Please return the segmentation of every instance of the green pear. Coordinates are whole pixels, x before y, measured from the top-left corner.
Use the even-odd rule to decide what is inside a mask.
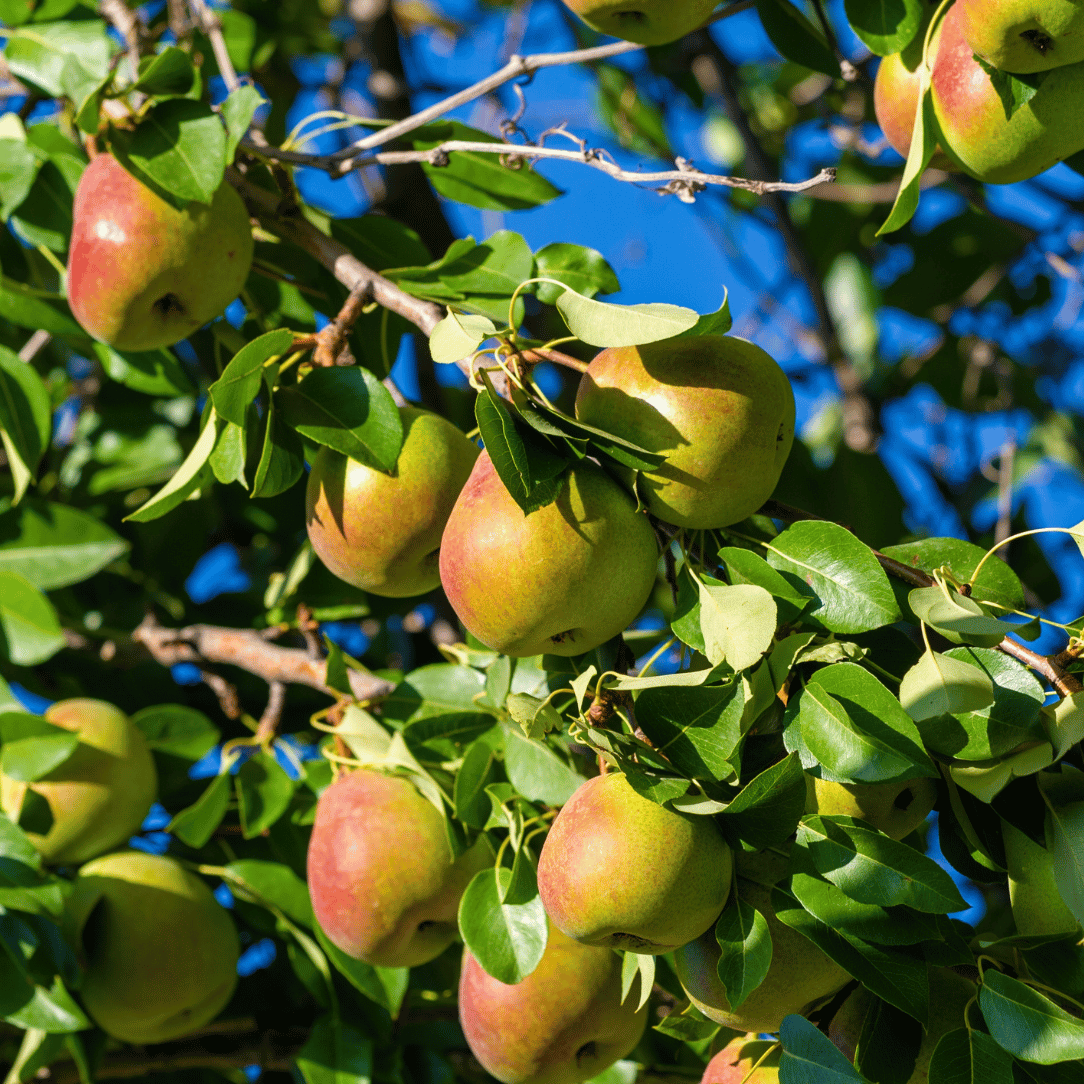
[[[224,181],[209,204],[192,201],[179,210],[131,175],[110,154],[99,154],[82,173],[75,194],[67,273],[68,301],[77,320],[92,337],[123,351],[146,351],[180,342],[220,313],[237,297],[249,273],[254,248],[247,211],[237,192]]]
[[[675,3],[664,0],[565,0],[566,6],[590,27],[604,34],[645,45],[659,45],[675,41],[703,25],[716,7],[716,0],[679,0]]]
[[[1051,935],[1076,931],[1080,924],[1061,896],[1056,880],[1053,854],[1006,821],[1002,820],[1002,831],[1006,860],[1011,908],[1018,933],[1029,935]]]
[[[57,865],[79,864],[125,843],[139,829],[157,795],[157,777],[154,761],[142,733],[121,710],[101,700],[71,699],[54,703],[45,713],[46,721],[78,734],[80,742],[71,756],[41,779],[27,783],[0,775],[0,804],[10,820],[21,822],[46,863]],[[41,806],[42,798],[49,808],[42,825],[34,824],[35,811],[31,803]]]
[[[1084,60],[1084,4],[1079,0],[957,0],[965,39],[973,52],[992,66],[1005,71],[1024,74],[1044,71]]]
[[[933,104],[940,132],[940,147],[964,170],[985,183],[1007,184],[1033,177],[1084,148],[1084,128],[1078,122],[1080,108],[1084,102],[1084,62],[1051,70],[1031,98],[1007,119],[1003,102],[988,73],[975,59],[963,33],[961,4],[950,7],[935,31],[931,48],[935,57],[932,73]]]
[[[755,1033],[734,1037],[707,1062],[700,1084],[779,1084],[779,1066],[782,1052],[780,1044],[772,1040],[758,1040]]]
[[[393,473],[388,474],[351,459],[327,447],[321,447],[310,472],[306,492],[306,520],[309,538],[318,557],[340,579],[371,593],[387,597],[407,597],[432,591],[441,585],[437,555],[446,521],[480,451],[459,429],[437,414],[407,406],[401,410],[405,438]]]
[[[669,524],[698,528],[716,528],[733,524],[755,512],[774,491],[794,438],[795,404],[788,377],[770,355],[752,343],[734,336],[711,335],[671,339],[636,347],[607,348],[592,359],[577,392],[576,413],[579,420],[668,457],[664,464],[639,476],[648,510]]]
[[[200,878],[170,857],[131,851],[105,855],[83,866],[75,879],[67,917],[69,931],[86,967],[80,992],[88,1013],[107,1034],[127,1042],[142,1044],[164,1042],[187,1034],[209,1023],[228,1003],[236,984],[239,941],[232,919]]]
[[[519,983],[511,986],[489,976],[469,951],[465,951],[459,986],[459,1020],[471,1051],[486,1071],[503,1084],[574,1084],[591,1079],[636,1048],[646,1026],[648,1005],[638,1010],[638,982],[634,982],[625,1003],[621,1002],[621,957],[609,949],[585,945],[570,939],[550,924],[546,949],[536,969]]]
[[[583,943],[646,954],[665,953],[692,940],[713,926],[729,895],[732,867],[731,850],[709,817],[677,813],[637,794],[623,773],[609,773],[585,781],[559,812],[544,842],[538,866],[538,889],[548,917],[563,933]]]
[[[731,1009],[717,971],[720,949],[712,928],[674,953],[675,971],[683,988],[693,1004],[711,1020],[742,1032],[773,1032],[778,1030],[784,1016],[802,1012],[818,1001],[837,992],[851,979],[848,973],[802,935],[777,919],[770,903],[770,887],[738,879],[737,896],[760,912],[767,921],[773,947],[771,963],[765,978],[736,1010]]]
[[[846,815],[867,821],[880,831],[897,840],[902,839],[921,825],[935,804],[937,793],[935,781],[922,776],[893,783],[871,784],[838,783],[807,775],[807,799],[805,814]]]
[[[347,955],[376,966],[411,967],[433,960],[458,937],[457,910],[462,893],[476,872],[493,864],[493,855],[483,836],[459,858],[453,857],[442,816],[408,779],[364,769],[344,774],[320,794],[307,856],[308,883],[315,916],[328,938]]]
[[[654,532],[646,515],[637,512],[634,500],[599,467],[586,460],[572,466],[556,502],[525,515],[502,483],[487,453],[481,454],[449,517],[440,547],[440,576],[446,595],[463,625],[486,646],[511,656],[574,655],[586,652],[623,631],[643,608],[655,583],[658,551]]]
[[[906,1084],[928,1084],[930,1062],[939,1041],[947,1033],[965,1026],[965,1009],[978,988],[974,982],[948,968],[928,967],[929,995],[928,1025],[924,1032],[913,1069]],[[873,1006],[875,998],[864,986],[858,986],[846,999],[836,1012],[829,1025],[829,1037],[847,1058],[854,1062],[866,1015]]]

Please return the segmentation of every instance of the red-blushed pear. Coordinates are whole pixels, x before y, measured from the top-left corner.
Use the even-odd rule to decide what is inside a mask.
[[[538,889],[548,917],[562,932],[582,943],[649,954],[664,953],[689,942],[714,925],[729,895],[732,869],[731,850],[709,817],[677,813],[637,794],[622,773],[609,773],[584,782],[560,811],[546,837],[538,865]]]
[[[934,806],[938,794],[933,779],[921,777],[909,779],[894,783],[872,784],[838,783],[806,775],[807,799],[805,813],[828,815],[844,815],[862,819],[894,839],[902,839],[921,825]]]
[[[67,274],[69,304],[78,321],[91,336],[122,351],[145,351],[177,343],[221,313],[240,293],[252,265],[253,241],[247,211],[235,189],[223,182],[208,205],[193,200],[179,210],[127,172],[112,155],[101,153],[85,169],[75,192]]]
[[[401,410],[405,438],[393,473],[386,473],[351,459],[327,447],[321,448],[309,474],[306,492],[306,521],[309,538],[318,557],[337,577],[370,593],[387,597],[409,597],[436,589],[440,584],[438,556],[442,533],[456,499],[467,479],[480,450],[459,429],[437,414],[407,406]]]
[[[1054,854],[1003,819],[1002,828],[1011,908],[1017,932],[1026,935],[1052,935],[1076,931],[1079,925],[1075,916],[1061,896],[1057,883]]]
[[[56,702],[45,713],[46,721],[78,734],[79,744],[69,758],[39,780],[28,783],[0,775],[0,805],[12,821],[23,821],[29,836],[47,864],[62,865],[81,863],[123,844],[138,831],[157,794],[157,776],[154,761],[141,731],[116,707],[101,700],[78,698]],[[29,803],[38,803],[41,823],[35,825],[35,812]],[[47,804],[49,814],[45,815],[42,800]]]
[[[577,392],[576,413],[579,420],[668,457],[664,465],[641,474],[641,486],[649,511],[669,524],[698,528],[720,528],[738,522],[756,511],[773,492],[793,443],[795,419],[794,397],[788,378],[771,356],[751,342],[732,336],[712,335],[666,340],[636,347],[606,348],[589,365]]]
[[[566,6],[580,17],[584,23],[604,34],[645,45],[659,45],[675,41],[704,24],[716,6],[716,0],[678,0],[672,3],[665,0],[565,0]]]
[[[536,970],[516,985],[505,984],[487,974],[469,951],[465,951],[459,986],[459,1017],[468,1045],[485,1070],[503,1084],[578,1084],[593,1077],[634,1050],[646,1028],[648,1005],[639,1010],[639,980],[634,981],[625,1003],[621,1002],[621,957],[609,949],[583,945],[565,936],[550,923],[546,950]]]
[[[958,3],[949,8],[934,33],[932,84],[934,109],[940,132],[939,145],[962,168],[982,182],[1000,184],[1011,183],[1033,177],[1084,148],[1084,126],[1079,125],[1079,113],[1084,104],[1084,62],[1053,69],[1045,76],[1034,95],[1007,119],[1004,104],[988,72],[980,65],[963,35],[962,7]]]
[[[734,1037],[708,1061],[700,1084],[779,1084],[779,1066],[782,1050],[776,1041],[757,1039],[755,1033]]]
[[[87,1012],[107,1034],[130,1043],[156,1043],[178,1038],[208,1024],[228,1003],[237,982],[238,936],[232,920],[204,882],[173,858],[131,851],[105,855],[83,866],[75,879],[67,914],[68,927],[85,967],[80,994]]]
[[[928,1024],[921,1041],[913,1070],[905,1084],[928,1084],[930,1062],[939,1041],[948,1032],[965,1027],[965,1009],[977,990],[975,982],[947,968],[928,967],[929,1001]],[[847,1058],[854,1062],[865,1017],[875,997],[864,987],[858,986],[846,999],[837,1011],[829,1025],[829,1037]]]
[[[484,837],[458,858],[452,854],[441,815],[408,779],[361,768],[340,777],[320,794],[307,857],[308,885],[315,915],[326,936],[347,955],[376,966],[411,967],[431,961],[458,937],[457,912],[460,898],[474,874],[494,861]]]
[[[683,988],[693,1004],[710,1019],[727,1027],[744,1032],[776,1032],[786,1015],[803,1011],[841,989],[851,977],[808,939],[777,919],[770,903],[770,887],[738,879],[737,895],[766,917],[772,942],[772,958],[766,977],[736,1010],[731,1010],[724,987],[718,976],[717,966],[721,953],[713,928],[674,953],[675,971]]]
[[[571,467],[556,501],[526,516],[502,483],[487,453],[481,454],[449,517],[440,548],[440,580],[454,610],[465,627],[486,646],[516,658],[547,654],[571,656],[588,651],[623,631],[645,605],[655,581],[658,553],[654,532],[646,515],[637,512],[633,499],[599,467],[585,460]]]
[[[1044,71],[1084,60],[1084,4],[1079,0],[956,0],[960,8],[964,36],[972,51],[992,66],[1005,71],[1024,74]]]

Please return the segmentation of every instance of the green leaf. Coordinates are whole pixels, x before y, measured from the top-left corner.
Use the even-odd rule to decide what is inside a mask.
[[[121,164],[141,182],[150,185],[180,206],[192,200],[209,205],[223,181],[226,159],[226,131],[219,116],[205,103],[184,98],[171,98],[158,103],[145,115],[133,133],[119,128],[111,130],[111,149]]]
[[[982,711],[994,704],[994,687],[990,676],[982,670],[961,659],[927,650],[916,664],[904,675],[900,688],[900,703],[912,718],[919,722],[942,715]]]
[[[711,586],[702,583],[699,588],[700,606],[700,623],[707,657],[714,666],[724,661],[738,673],[756,664],[771,646],[777,626],[777,609],[772,595],[762,587],[750,584]]]
[[[339,1018],[336,1013],[319,1018],[310,1030],[308,1038],[296,1057],[296,1064],[306,1084],[370,1084],[373,1072],[373,1040],[369,1035]]]
[[[79,745],[79,734],[49,722],[42,717],[26,713],[11,712],[0,714],[0,739],[3,743],[0,752],[0,771],[5,777],[24,782],[31,782],[41,778],[69,759]]]
[[[886,906],[905,905],[930,914],[957,912],[967,906],[950,875],[932,859],[904,843],[897,841],[851,817],[808,815],[800,820],[797,844],[806,848],[820,874],[858,902]]]
[[[131,721],[139,728],[151,749],[192,761],[199,760],[220,741],[220,732],[202,712],[184,705],[167,703],[143,708],[131,716]]]
[[[112,40],[103,21],[94,19],[85,21],[55,22],[22,27],[10,36],[4,50],[5,61],[14,75],[43,90],[47,98],[60,97],[71,83],[73,69],[85,78],[102,79],[108,74],[111,56],[120,48]]]
[[[279,389],[275,397],[282,419],[310,440],[332,448],[364,464],[388,472],[394,469],[403,440],[402,420],[389,392],[372,373],[359,366],[314,369],[295,387]]]
[[[493,322],[486,316],[459,313],[449,310],[448,315],[437,324],[430,335],[429,346],[433,361],[439,364],[455,363],[471,356],[484,340],[493,335],[497,329]]]
[[[863,43],[873,52],[883,57],[900,52],[913,41],[922,21],[923,11],[923,0],[845,0],[845,11],[851,28]]]
[[[992,968],[986,967],[979,990],[979,1005],[990,1034],[1000,1047],[1022,1060],[1047,1065],[1070,1061],[1084,1061],[1084,1021],[1072,1016],[1038,991]]]
[[[534,277],[555,279],[582,296],[592,298],[597,294],[616,293],[621,287],[615,273],[601,253],[594,249],[574,244],[555,242],[545,246],[534,254]],[[534,291],[539,300],[545,304],[554,304],[564,291],[551,283],[536,283]]]
[[[0,515],[0,569],[15,572],[42,590],[52,590],[84,581],[129,550],[129,544],[98,518],[71,506],[55,502],[28,500]]]
[[[920,66],[920,90],[911,142],[898,193],[888,218],[877,231],[877,237],[893,232],[903,227],[913,216],[918,206],[921,176],[930,162],[936,149],[938,126],[934,110],[929,71],[924,66]]]
[[[791,754],[765,769],[748,782],[722,813],[722,823],[743,841],[759,849],[781,845],[793,833],[804,810],[806,799],[806,778],[796,752]]]
[[[200,487],[205,476],[204,469],[214,448],[217,434],[216,416],[213,406],[209,411],[199,437],[183,462],[164,486],[138,509],[125,517],[125,521],[145,522],[159,518],[178,506]]]
[[[268,360],[287,351],[293,342],[293,333],[287,329],[280,329],[260,336],[250,342],[235,354],[218,379],[207,389],[218,416],[238,426],[245,426],[247,408],[256,397],[263,382],[263,366]]]
[[[1014,1084],[1013,1059],[986,1033],[973,1028],[960,1027],[943,1034],[932,1054],[929,1066],[930,1079],[937,1084]]]
[[[694,310],[664,303],[652,303],[633,305],[620,305],[593,300],[571,290],[567,290],[556,300],[556,306],[573,335],[589,345],[604,347],[630,346],[651,343],[672,337],[694,326],[700,316]]]
[[[0,427],[13,444],[20,457],[33,474],[51,438],[51,410],[48,392],[35,369],[6,347],[0,346]]]
[[[766,977],[772,960],[772,940],[766,918],[754,907],[737,896],[722,912],[715,926],[715,936],[721,951],[717,966],[718,977],[724,988],[731,1011],[735,1011]]]
[[[1052,805],[1048,811],[1048,822],[1055,877],[1059,894],[1078,922],[1084,924],[1084,802],[1074,802],[1063,805]]]
[[[90,1021],[65,987],[61,978],[56,976],[50,988],[39,985],[34,986],[32,999],[18,1011],[7,1016],[6,1021],[24,1029],[36,1028],[52,1034],[68,1034],[84,1030],[92,1026]]]
[[[829,1038],[807,1019],[795,1013],[783,1018],[779,1033],[783,1048],[779,1066],[779,1084],[866,1084],[862,1076]]]
[[[525,693],[514,693],[507,696],[504,706],[513,718],[521,727],[526,737],[534,740],[541,739],[545,734],[562,726],[562,717],[549,701],[545,701]],[[489,683],[487,674],[487,694]],[[491,666],[490,673],[494,672]]]
[[[1036,94],[1048,72],[1040,71],[1028,74],[1015,74],[995,68],[977,55],[975,59],[988,76],[1002,104],[1006,121],[1010,121],[1017,111],[1029,102]]]
[[[732,584],[755,584],[769,591],[774,598],[779,611],[780,624],[788,623],[810,604],[810,598],[798,591],[791,581],[770,566],[764,558],[750,550],[736,547],[722,547],[717,554],[725,564]]]
[[[909,606],[917,618],[935,629],[953,643],[965,643],[983,647],[994,647],[1007,635],[1014,630],[1014,626],[990,616],[973,600],[955,591],[945,590],[937,586],[913,589],[908,596]]]
[[[756,0],[756,8],[765,32],[782,56],[802,66],[835,78],[840,76],[840,66],[822,32],[789,0]]]
[[[293,921],[312,929],[315,922],[307,885],[290,867],[282,863],[256,859],[240,859],[226,865],[227,881],[231,887],[249,891],[256,903],[267,902],[274,905]]]
[[[33,330],[42,330],[55,334],[72,336],[85,341],[85,333],[72,316],[64,300],[58,296],[55,301],[32,295],[23,284],[9,278],[0,280],[0,316],[15,325]]]
[[[463,295],[468,306],[477,305],[492,311],[495,305],[502,322],[507,320],[508,300],[521,284],[532,275],[534,260],[530,248],[520,234],[507,230],[501,230],[494,233],[484,241],[442,267],[440,277],[444,284]],[[489,303],[482,305],[483,299],[488,299]]]
[[[288,809],[297,783],[289,777],[272,753],[262,750],[242,764],[235,778],[240,818],[244,839],[252,839],[274,824]]]
[[[226,814],[231,794],[231,777],[227,772],[215,777],[196,802],[174,816],[167,829],[188,846],[199,849],[206,845]]]
[[[832,632],[850,634],[869,631],[899,620],[901,615],[887,577],[870,548],[842,526],[822,521],[807,521],[793,524],[767,544],[768,560],[772,567],[783,573],[800,593],[813,599],[815,604],[805,612]]]
[[[223,485],[238,482],[247,490],[248,486],[245,477],[245,464],[247,448],[247,436],[245,427],[219,418],[218,425],[219,431],[214,448],[208,460],[216,480]]]
[[[15,665],[32,666],[46,661],[65,645],[57,613],[49,599],[30,581],[12,571],[0,569],[0,655],[5,655]]]
[[[330,962],[360,992],[375,1003],[384,1007],[395,1017],[405,989],[404,979],[409,978],[409,968],[379,968],[349,956],[332,943],[317,923],[314,928],[319,945]]]
[[[93,349],[107,375],[113,380],[143,394],[168,397],[193,394],[195,390],[185,371],[172,353],[164,349],[139,352],[119,352],[102,343],[94,343]]]
[[[41,166],[41,161],[24,140],[0,138],[0,216],[6,221],[28,196]]]
[[[286,491],[299,481],[305,472],[303,444],[296,431],[281,418],[275,399],[269,396],[266,426],[261,454],[257,465],[250,495],[254,498],[270,498]]]
[[[655,956],[630,952],[624,952],[622,960],[621,993],[621,1004],[625,1003],[631,992],[633,983],[639,975],[637,1012],[642,1009],[650,997],[653,988],[656,965]]]
[[[246,133],[258,109],[265,103],[265,99],[255,87],[249,84],[245,84],[234,89],[220,106],[220,113],[226,125],[227,133],[225,160],[228,166],[233,161],[238,145]]]
[[[512,871],[502,866],[479,871],[470,882],[459,904],[459,928],[467,948],[489,975],[506,984],[516,984],[533,972],[542,958],[547,942],[547,919],[538,895],[527,903],[513,904],[501,903],[501,897],[512,878]]]
[[[585,780],[541,742],[532,741],[523,736],[518,727],[504,726],[505,768],[509,780],[518,792],[529,800],[552,806],[562,806]]]
[[[479,739],[470,745],[463,757],[461,767],[456,774],[453,792],[453,806],[455,817],[471,828],[483,830],[488,821],[492,803],[485,789],[496,780],[496,753],[488,742]]]
[[[131,88],[151,96],[182,96],[187,94],[192,88],[197,76],[189,54],[176,46],[167,46],[155,56],[143,58],[140,63],[138,80]]]

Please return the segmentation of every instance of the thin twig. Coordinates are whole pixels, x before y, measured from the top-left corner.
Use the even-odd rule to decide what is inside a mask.
[[[548,362],[582,373],[587,371],[589,363],[562,352],[549,348],[535,348],[522,350],[519,355],[523,360],[529,363]]]
[[[297,628],[304,640],[307,653],[312,660],[320,660],[325,656],[319,633],[319,623],[315,620],[311,608],[303,603],[297,605]]]
[[[267,704],[259,722],[255,735],[255,740],[262,745],[272,740],[278,729],[285,706],[287,687],[282,681],[272,681],[269,685],[269,692]]]
[[[236,687],[218,674],[201,666],[199,670],[201,680],[212,690],[218,700],[223,714],[230,719],[238,719],[242,712]]]
[[[98,9],[102,16],[115,27],[125,43],[126,57],[130,77],[133,83],[138,80],[141,49],[142,29],[139,18],[122,0],[99,0]]]
[[[312,359],[314,365],[325,367],[353,363],[353,355],[344,360],[339,359],[346,346],[346,340],[353,326],[362,314],[364,308],[372,299],[372,282],[363,280],[354,285],[336,317],[316,335],[317,344]]]
[[[241,85],[231,61],[224,37],[221,23],[218,17],[206,4],[203,0],[188,0],[189,8],[192,12],[194,21],[209,39],[220,74],[227,88],[231,92]]]
[[[19,359],[29,364],[52,340],[52,334],[42,330],[37,330],[18,352]]]

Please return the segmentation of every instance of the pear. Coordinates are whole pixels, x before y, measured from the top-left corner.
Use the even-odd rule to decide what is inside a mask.
[[[634,500],[600,468],[585,460],[572,466],[556,502],[525,515],[502,483],[487,453],[481,454],[449,517],[440,547],[440,576],[446,595],[463,625],[486,646],[511,656],[579,655],[622,632],[644,607],[655,581],[658,553],[654,532],[646,515],[637,512]]]
[[[462,893],[476,872],[492,864],[493,856],[483,836],[458,859],[452,853],[442,816],[407,779],[364,769],[345,774],[324,790],[319,799],[307,856],[308,882],[314,912],[323,931],[334,944],[349,956],[376,966],[411,967],[433,960],[458,937],[457,910]]]
[[[680,0],[676,3],[663,0],[565,0],[566,6],[576,14],[590,27],[604,34],[645,45],[659,45],[675,41],[704,24],[716,6],[715,0]]]
[[[1079,0],[956,0],[961,12],[963,35],[972,51],[992,66],[1005,71],[1024,74],[1044,71],[1084,60],[1084,4]]]
[[[692,940],[713,926],[729,895],[732,867],[731,850],[709,817],[679,814],[639,795],[620,772],[587,779],[574,793],[553,822],[542,849],[538,869],[538,889],[549,919],[564,933],[582,943],[648,954],[665,953]]]
[[[309,538],[318,557],[339,578],[370,593],[388,597],[409,597],[439,588],[438,550],[446,521],[480,451],[452,424],[437,414],[407,406],[401,410],[405,438],[394,470],[390,475],[322,446],[309,473],[306,492],[306,520]]]
[[[459,1018],[469,1047],[484,1069],[503,1084],[576,1084],[590,1079],[635,1049],[647,1025],[647,1004],[638,1010],[638,982],[634,982],[625,1003],[621,1002],[621,957],[608,949],[584,945],[568,938],[550,924],[546,949],[536,969],[519,983],[511,986],[489,976],[468,950],[464,954],[459,989]]]
[[[1005,851],[1011,909],[1018,933],[1029,935],[1051,935],[1078,931],[1079,925],[1076,918],[1060,895],[1055,874],[1053,854],[1006,821],[1002,820],[1002,832]]]
[[[208,205],[192,201],[179,210],[128,173],[112,155],[100,153],[81,175],[75,194],[67,273],[69,304],[77,320],[91,336],[121,351],[147,351],[179,342],[218,315],[239,295],[250,269],[254,246],[247,211],[237,192],[224,181]]]
[[[902,839],[921,825],[934,806],[937,795],[936,784],[931,778],[919,777],[894,783],[874,784],[839,783],[807,775],[807,801],[805,809],[806,814],[845,815],[862,819],[894,839]]]
[[[754,1033],[734,1037],[707,1062],[700,1084],[779,1084],[779,1067],[782,1051],[780,1045],[775,1041],[758,1039]]]
[[[78,734],[80,743],[68,759],[39,780],[28,783],[0,775],[0,806],[13,822],[31,811],[28,802],[43,799],[48,806],[48,826],[27,824],[28,835],[46,863],[54,865],[79,864],[124,843],[139,830],[157,795],[157,776],[154,761],[142,733],[121,710],[102,700],[79,698],[56,702],[45,711],[45,720]]]
[[[1078,122],[1079,111],[1084,102],[1084,62],[1051,70],[1043,80],[1032,98],[1007,118],[1003,104],[988,72],[976,61],[963,32],[963,7],[958,3],[949,9],[934,33],[932,82],[933,102],[940,133],[940,147],[964,170],[985,183],[1007,184],[1033,177],[1084,148],[1084,128]]]
[[[674,953],[675,971],[682,986],[693,1005],[713,1021],[742,1032],[775,1032],[785,1015],[802,1012],[818,1001],[837,992],[851,979],[848,973],[802,935],[777,919],[770,903],[770,887],[738,879],[736,895],[761,913],[767,921],[773,948],[771,963],[765,978],[736,1010],[731,1009],[717,971],[720,949],[712,928]]]
[[[669,524],[696,528],[716,528],[734,524],[755,512],[774,491],[794,438],[795,404],[788,377],[770,355],[751,342],[733,336],[709,335],[671,339],[636,347],[606,348],[591,361],[577,392],[576,413],[579,420],[668,457],[664,464],[639,476],[648,510]]]
[[[219,904],[206,884],[173,858],[132,851],[105,855],[83,866],[75,880],[67,917],[69,930],[86,967],[80,993],[88,1013],[107,1034],[129,1043],[162,1043],[189,1033],[210,1022],[229,1001],[237,981],[238,936],[229,913]]]

